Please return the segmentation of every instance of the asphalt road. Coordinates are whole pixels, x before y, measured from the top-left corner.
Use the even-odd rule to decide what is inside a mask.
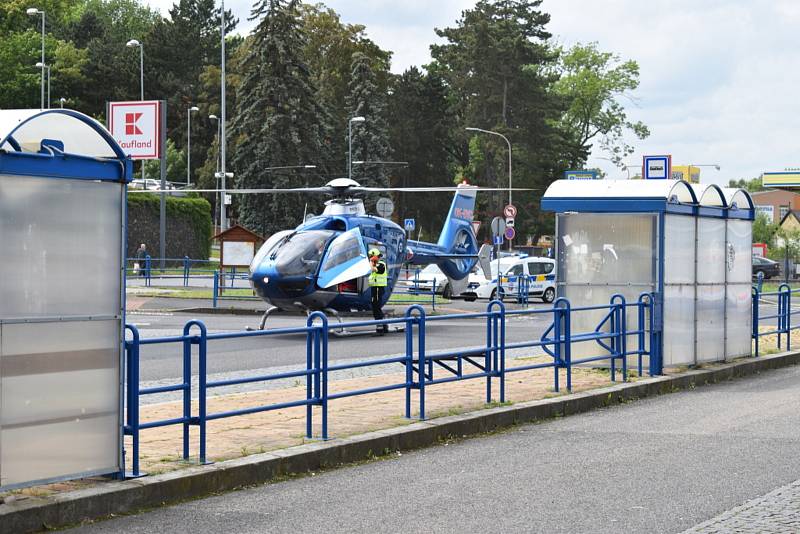
[[[174,533],[221,532],[244,533],[315,532],[582,532],[626,533],[679,532],[738,505],[800,478],[800,366],[738,380],[541,423],[517,427],[505,433],[450,443],[369,463],[181,504],[135,516],[122,517],[81,528],[81,532],[169,532]]]

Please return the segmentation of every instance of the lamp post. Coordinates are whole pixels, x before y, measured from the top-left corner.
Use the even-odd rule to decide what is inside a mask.
[[[508,173],[509,183],[508,187],[509,191],[508,196],[508,204],[511,205],[512,203],[512,149],[511,144],[507,137],[497,132],[487,130],[479,128],[471,127],[467,127],[466,130],[469,131],[474,131],[497,136],[503,138],[506,142],[508,146]]]
[[[187,181],[186,185],[189,186],[191,182],[190,178],[191,176],[191,116],[192,112],[200,111],[197,106],[192,106],[188,108],[187,117]]]
[[[220,160],[219,141],[220,143],[220,121],[218,116],[212,114],[207,117],[211,120],[216,122],[217,128],[216,137],[218,146],[217,149],[216,161],[215,176],[215,189],[219,189]],[[214,218],[215,227],[217,227],[219,212],[220,214],[220,210],[216,210]],[[219,203],[219,192],[215,192],[215,197]]]
[[[226,73],[225,26],[225,7],[224,0],[221,0],[221,8],[220,12],[221,16],[220,24],[221,28],[221,109],[220,130],[220,170],[221,184],[220,221],[220,230],[223,231],[227,228],[227,223],[225,202],[226,178],[228,174],[226,171]]]
[[[348,178],[352,180],[352,124],[356,122],[360,123],[365,121],[365,117],[361,116],[356,116],[351,118],[348,122]]]
[[[687,181],[691,183],[691,175],[692,167],[712,167],[719,171],[721,170],[721,166],[718,164],[689,164],[687,168],[688,179]],[[698,177],[698,181],[699,183],[699,179]]]
[[[143,66],[143,45],[139,41],[135,39],[131,39],[126,43],[126,47],[133,48],[138,47],[140,50],[140,101],[144,101],[144,89]],[[145,162],[142,159],[142,181],[146,180]]]
[[[47,73],[47,96],[46,101],[47,105],[44,109],[50,109],[50,98],[51,100],[50,92],[51,82],[50,84],[51,74],[51,68],[49,65],[45,65],[40,62],[37,62],[34,67],[46,69]]]
[[[34,16],[41,14],[42,18],[41,33],[41,100],[40,108],[45,109],[44,103],[45,101],[45,18],[46,20],[45,11],[33,7],[26,10],[27,15]],[[38,62],[36,66],[39,66]]]

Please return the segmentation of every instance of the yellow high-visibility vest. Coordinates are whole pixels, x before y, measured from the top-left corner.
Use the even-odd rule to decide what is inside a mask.
[[[383,265],[385,271],[381,274],[374,270],[370,275],[369,280],[369,286],[384,287],[388,286],[388,269],[384,261],[381,260],[377,262],[376,266]]]

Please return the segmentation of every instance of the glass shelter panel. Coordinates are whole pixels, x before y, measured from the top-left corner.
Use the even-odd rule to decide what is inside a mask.
[[[652,287],[655,280],[655,215],[649,215],[580,213],[576,214],[558,214],[558,231],[560,263],[559,281],[564,284],[613,285]]]
[[[725,285],[697,285],[696,315],[696,333],[697,337],[696,352],[696,362],[720,361],[725,359]]]
[[[0,286],[0,487],[7,488],[37,482],[119,471],[121,428],[120,384],[123,262],[122,258],[124,187],[118,183],[87,180],[0,175],[0,242],[4,243],[3,282]]]
[[[559,258],[557,279],[559,287],[559,295],[566,297],[574,308],[608,304],[614,294],[622,294],[628,303],[636,302],[641,294],[654,291],[657,286],[656,249],[657,216],[650,214],[607,214],[580,213],[576,214],[558,214],[557,225]],[[571,326],[574,333],[594,331],[608,312],[607,309],[573,313]],[[603,347],[593,341],[575,345],[572,349],[573,358],[596,356],[608,353]],[[638,317],[634,308],[628,308],[626,318],[630,329],[635,329]],[[629,336],[628,343],[634,345],[637,341],[636,336]],[[610,324],[605,324],[601,330],[610,332]]]
[[[722,219],[702,217],[697,219],[698,226],[697,243],[697,284],[725,284],[726,256],[726,221]]]
[[[668,261],[668,268],[665,268],[664,275],[665,284],[695,284],[695,217],[669,214],[665,216],[664,245],[664,254]]]
[[[729,284],[734,283],[750,283],[752,274],[752,223],[748,220],[728,220],[727,239],[729,245],[728,252],[728,268],[727,281]]]
[[[0,319],[9,318],[75,315],[117,315],[120,311],[121,196],[123,191],[119,184],[88,181],[0,175],[0,243],[4,244],[3,282],[0,286]]]
[[[694,329],[695,309],[695,287],[691,285],[668,285],[664,288],[663,311],[663,366],[685,365],[694,363],[695,335]]]
[[[751,333],[752,329],[752,291],[750,283],[743,284],[729,284],[726,289],[726,319],[727,323],[726,334],[726,358],[729,359],[751,355],[752,349]]]
[[[57,323],[8,323],[0,325],[0,487],[65,476],[114,472],[118,464],[119,420],[119,322],[115,320],[102,321],[76,321]]]

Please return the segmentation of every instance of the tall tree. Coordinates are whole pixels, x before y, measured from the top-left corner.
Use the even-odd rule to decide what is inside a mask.
[[[566,153],[565,139],[556,126],[566,106],[565,99],[553,93],[552,86],[556,78],[548,69],[554,65],[557,57],[547,46],[550,35],[545,28],[550,16],[539,10],[542,0],[479,0],[473,9],[465,10],[455,27],[435,30],[446,43],[430,46],[434,62],[429,69],[441,75],[452,89],[454,103],[461,127],[476,127],[499,132],[509,138],[513,152],[513,186],[542,189],[555,179],[574,157]],[[464,176],[482,185],[508,187],[508,147],[502,138],[482,135],[471,144],[467,142],[469,138],[464,132],[459,158]],[[538,194],[516,194],[514,201],[518,205],[517,231],[523,234],[535,234],[545,230],[550,217],[541,216],[538,207]],[[479,195],[478,208],[485,218],[499,213],[507,198],[507,193],[491,195]]]
[[[297,0],[260,0],[254,5],[253,18],[260,18],[241,69],[242,79],[237,94],[237,108],[233,123],[233,136],[237,138],[232,160],[237,186],[243,188],[267,188],[290,187],[302,184],[304,180],[296,175],[265,172],[267,167],[315,164],[325,173],[329,160],[328,115],[316,96],[317,92],[302,56],[307,39],[299,17]],[[300,224],[307,199],[292,195],[242,195],[239,207],[240,221],[249,228],[264,235]]]
[[[618,165],[623,165],[623,159],[634,151],[633,147],[625,141],[625,135],[628,130],[638,139],[645,139],[649,134],[648,128],[640,121],[634,122],[629,120],[624,106],[621,102],[622,96],[632,100],[631,92],[639,86],[639,65],[633,60],[623,61],[615,54],[598,50],[597,43],[575,45],[568,50],[558,49],[559,60],[555,68],[560,78],[554,85],[554,90],[568,100],[569,106],[561,121],[562,126],[576,150],[583,154],[591,152],[593,140],[598,140],[601,148]]]
[[[386,115],[385,95],[379,91],[370,59],[364,54],[357,52],[353,54],[349,90],[346,100],[351,118],[359,116],[366,118],[363,123],[356,123],[352,129],[352,161],[361,161],[365,163],[353,165],[353,178],[365,186],[378,187],[388,187],[389,183],[388,177],[390,172],[385,163],[390,160],[391,152]]]
[[[445,83],[437,74],[425,74],[415,67],[411,67],[393,80],[388,101],[388,109],[390,141],[395,159],[408,162],[407,168],[395,168],[395,179],[393,185],[407,187],[452,186],[453,165],[458,152],[458,145],[454,138],[456,128],[455,117],[449,101],[449,92]],[[395,195],[398,219],[415,218],[418,222],[418,230],[434,240],[446,215],[441,204],[448,201],[445,193],[419,194],[401,193]]]
[[[375,77],[375,82],[380,92],[386,92],[390,76],[389,72],[391,52],[383,50],[366,36],[366,27],[359,24],[346,24],[342,22],[338,13],[322,4],[316,4],[301,4],[299,7],[305,31],[308,36],[303,54],[318,92],[319,99],[328,110],[331,116],[331,135],[333,152],[339,155],[346,154],[346,135],[350,109],[346,102],[350,82],[353,53],[359,52],[368,57]],[[338,157],[339,164],[333,170],[341,173],[345,168],[345,158]]]

